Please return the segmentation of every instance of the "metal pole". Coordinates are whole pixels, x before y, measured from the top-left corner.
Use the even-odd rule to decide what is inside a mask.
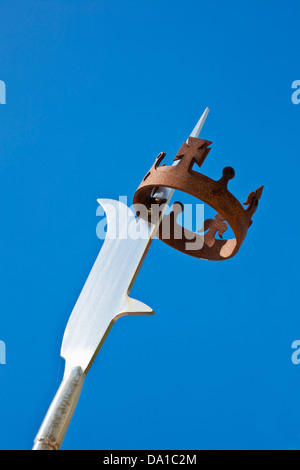
[[[81,391],[85,376],[84,373],[80,367],[76,367],[71,369],[64,378],[51,404],[39,430],[34,442],[33,450],[59,450],[69,425],[77,404]]]

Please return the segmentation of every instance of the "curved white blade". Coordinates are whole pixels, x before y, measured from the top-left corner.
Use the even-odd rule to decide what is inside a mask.
[[[153,314],[152,309],[140,301],[129,298],[128,293],[129,288],[133,281],[143,260],[151,240],[152,227],[143,220],[137,220],[134,213],[124,204],[118,201],[103,199],[98,200],[106,212],[108,224],[106,238],[98,256],[70,317],[64,334],[61,351],[61,356],[65,358],[66,362],[65,372],[78,365],[85,371],[89,368],[94,358],[105,339],[114,321],[122,316],[130,314]],[[115,231],[116,222],[120,229],[117,239]]]
[[[66,359],[65,374],[73,367],[80,366],[84,372],[88,370],[115,320],[122,316],[130,314],[153,314],[152,309],[140,301],[129,298],[128,293],[132,286],[160,223],[160,219],[156,225],[150,225],[142,219],[137,220],[134,213],[124,204],[118,201],[106,199],[98,199],[107,214],[108,227],[105,241],[74,308],[67,325],[64,335],[60,355]],[[192,137],[198,137],[210,109],[206,108],[191,134]],[[159,188],[168,204],[173,194],[174,190],[167,188]],[[119,231],[117,238],[115,231],[116,221]]]

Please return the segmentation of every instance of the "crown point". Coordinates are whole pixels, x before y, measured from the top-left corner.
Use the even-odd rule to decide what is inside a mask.
[[[235,172],[233,168],[228,166],[229,167],[225,167],[222,172],[222,176],[219,181],[222,184],[227,188],[227,183],[228,185],[229,180],[233,179],[235,175]]]
[[[231,167],[228,166],[223,169],[223,175],[226,179],[230,180],[234,178],[235,174],[235,170]]]

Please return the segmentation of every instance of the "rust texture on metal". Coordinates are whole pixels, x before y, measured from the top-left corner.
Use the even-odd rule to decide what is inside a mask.
[[[181,147],[174,159],[177,165],[167,166],[163,162],[166,154],[162,152],[158,156],[154,164],[146,175],[135,193],[133,201],[134,205],[145,205],[150,210],[158,202],[163,205],[164,201],[159,201],[153,197],[158,187],[166,187],[184,192],[196,198],[213,208],[217,213],[214,218],[205,220],[202,229],[197,233],[192,232],[181,226],[176,222],[177,214],[183,210],[183,206],[177,204],[175,209],[168,214],[164,215],[163,221],[169,223],[170,230],[167,237],[160,228],[157,235],[161,240],[170,246],[182,252],[198,258],[218,261],[231,258],[238,252],[247,234],[248,229],[252,223],[252,217],[256,210],[263,191],[263,185],[255,191],[250,193],[245,203],[246,208],[231,194],[227,187],[229,182],[236,175],[232,167],[224,167],[222,177],[218,180],[214,180],[193,169],[195,164],[201,167],[210,151],[210,146],[212,142],[198,138],[191,137]],[[228,227],[229,224],[236,238],[224,240],[223,235]],[[195,243],[195,247],[201,246],[201,248],[187,249],[187,244],[191,247],[191,242]],[[141,217],[146,218],[145,211],[137,214]],[[216,238],[217,234],[221,239]]]

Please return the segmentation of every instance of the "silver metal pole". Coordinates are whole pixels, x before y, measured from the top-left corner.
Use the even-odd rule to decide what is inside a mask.
[[[74,412],[80,395],[85,376],[84,373],[80,367],[72,368],[63,379],[59,388],[51,404],[39,430],[34,442],[33,450],[59,450],[64,438]]]

